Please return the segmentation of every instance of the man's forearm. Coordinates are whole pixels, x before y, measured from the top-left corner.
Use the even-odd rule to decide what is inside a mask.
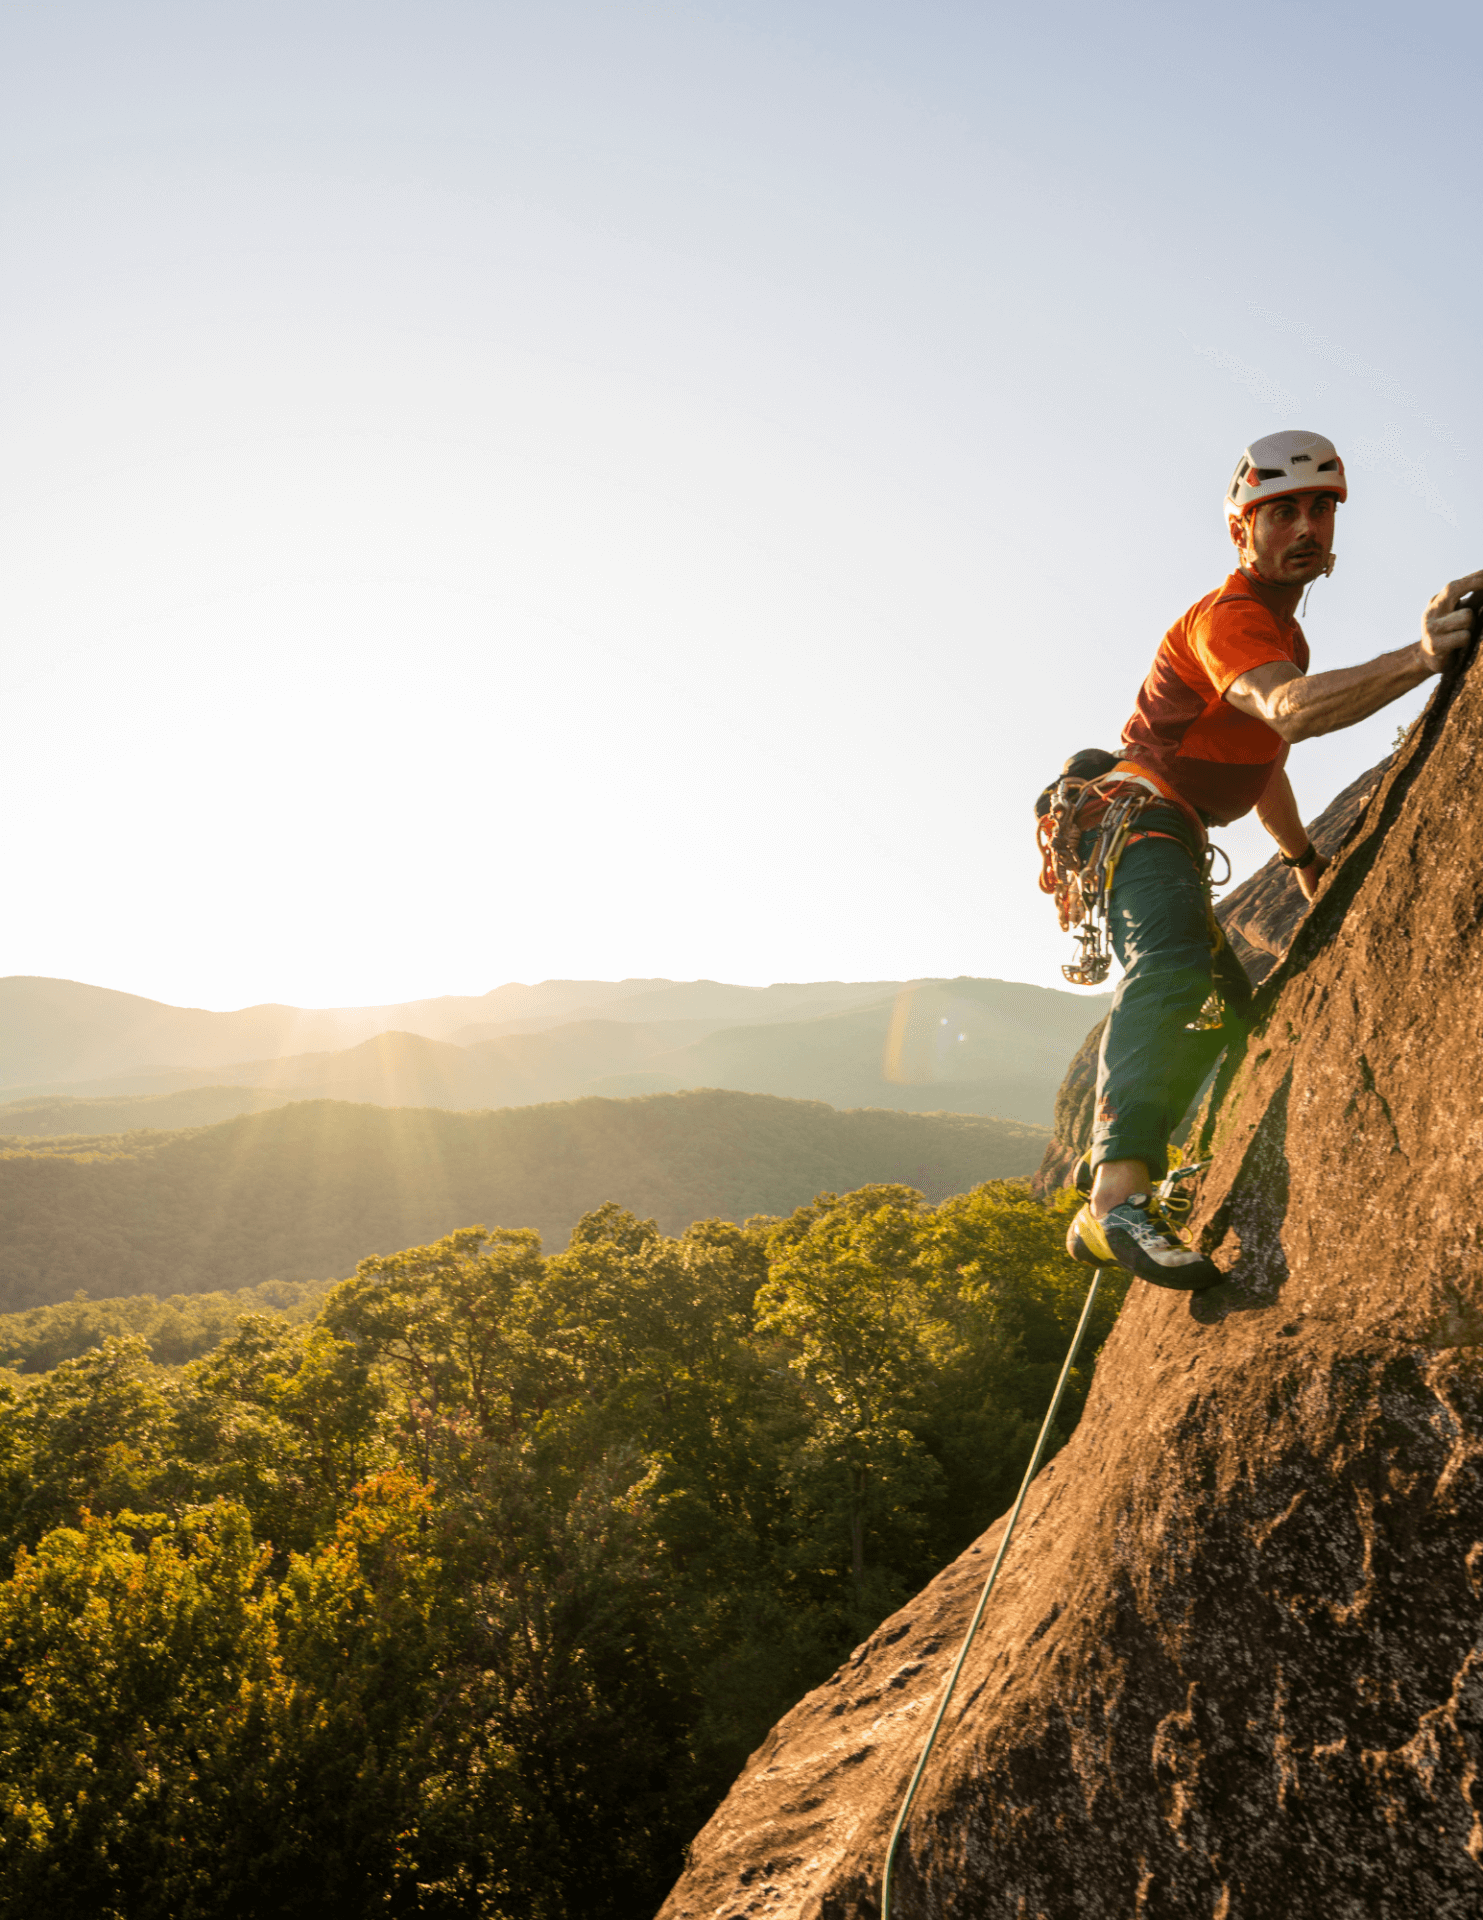
[[[1267,722],[1289,744],[1345,728],[1366,718],[1427,679],[1436,670],[1425,661],[1420,644],[1400,649],[1366,664],[1288,679],[1266,696]]]
[[[1294,663],[1270,661],[1241,674],[1225,689],[1225,701],[1269,726],[1287,744],[1347,727],[1365,719],[1438,672],[1471,641],[1483,592],[1483,570],[1457,579],[1432,598],[1422,619],[1423,640],[1359,666],[1306,675]]]
[[[1284,770],[1280,766],[1274,773],[1256,807],[1258,818],[1285,855],[1294,857],[1302,853],[1309,844],[1309,837],[1299,812],[1290,782]]]

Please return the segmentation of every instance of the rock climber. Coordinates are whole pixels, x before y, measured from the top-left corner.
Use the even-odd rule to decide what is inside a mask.
[[[1310,901],[1328,864],[1306,834],[1284,765],[1293,743],[1354,725],[1439,672],[1472,633],[1473,609],[1462,601],[1483,587],[1483,571],[1452,582],[1430,601],[1418,641],[1362,665],[1309,674],[1309,648],[1295,616],[1304,589],[1332,571],[1336,512],[1348,495],[1343,463],[1329,439],[1294,429],[1260,438],[1243,452],[1224,499],[1228,530],[1239,557],[1236,571],[1186,612],[1165,635],[1123,734],[1121,755],[1101,790],[1132,782],[1154,795],[1117,861],[1107,904],[1108,933],[1124,974],[1114,994],[1098,1062],[1089,1200],[1073,1221],[1067,1246],[1081,1260],[1116,1264],[1153,1283],[1197,1292],[1225,1277],[1212,1261],[1181,1243],[1160,1210],[1152,1189],[1167,1171],[1167,1143],[1225,1042],[1210,996],[1226,979],[1225,1020],[1249,989],[1229,948],[1212,954],[1213,919],[1203,872],[1206,827],[1231,823],[1254,809]]]

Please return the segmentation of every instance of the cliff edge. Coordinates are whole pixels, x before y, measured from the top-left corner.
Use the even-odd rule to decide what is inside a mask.
[[[1483,740],[1483,671],[1474,663],[1457,686],[1444,685],[1387,770],[1262,996],[1265,1014],[1222,1071],[1202,1136],[1215,1155],[1195,1220],[1228,1280],[1198,1299],[1135,1286],[1103,1353],[1078,1431],[1036,1482],[917,1802],[899,1865],[897,1920],[1275,1920],[1477,1916],[1483,1909],[1483,1261],[1472,1170],[1483,1141],[1483,850],[1476,819]],[[1000,1534],[1001,1520],[777,1725],[701,1835],[661,1920],[876,1920],[884,1846],[932,1709]]]

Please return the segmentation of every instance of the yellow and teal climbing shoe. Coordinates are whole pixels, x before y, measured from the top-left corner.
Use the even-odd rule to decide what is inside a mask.
[[[1171,1228],[1153,1196],[1146,1192],[1132,1195],[1098,1221],[1091,1221],[1092,1234],[1082,1223],[1091,1210],[1085,1207],[1073,1223],[1073,1230],[1087,1246],[1106,1245],[1116,1263],[1135,1276],[1162,1287],[1197,1293],[1222,1282],[1225,1276],[1211,1260],[1185,1245]],[[1085,1262],[1086,1252],[1073,1255]]]

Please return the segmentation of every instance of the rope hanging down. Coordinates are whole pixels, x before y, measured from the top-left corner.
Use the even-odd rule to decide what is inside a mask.
[[[881,1920],[890,1920],[893,1874],[898,1846],[939,1731],[1004,1560],[1022,1506],[1037,1471],[1097,1294],[1102,1272],[1099,1267],[1094,1274],[1042,1427],[997,1551],[916,1766],[895,1823],[886,1852],[882,1883]]]

